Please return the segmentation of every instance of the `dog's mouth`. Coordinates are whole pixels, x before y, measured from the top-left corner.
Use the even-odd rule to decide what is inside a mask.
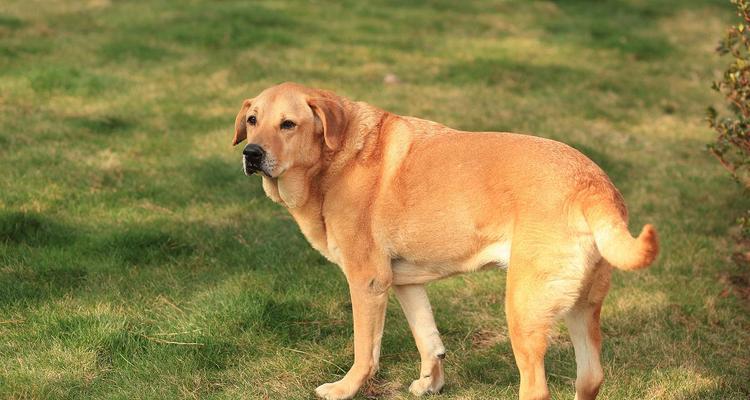
[[[243,157],[243,171],[247,176],[251,176],[256,173],[260,173],[270,178],[273,177],[263,161],[260,165],[253,163],[246,158],[248,157]]]
[[[246,158],[248,157],[243,157],[243,169],[244,173],[248,176],[250,176],[262,170],[261,166],[252,163]]]

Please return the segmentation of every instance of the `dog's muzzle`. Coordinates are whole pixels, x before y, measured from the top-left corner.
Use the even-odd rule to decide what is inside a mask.
[[[243,165],[244,171],[246,175],[251,175],[255,173],[262,170],[262,164],[264,160],[266,154],[262,147],[256,144],[248,144],[243,151]]]

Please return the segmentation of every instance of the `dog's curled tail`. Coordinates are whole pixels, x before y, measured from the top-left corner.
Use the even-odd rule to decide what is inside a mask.
[[[657,257],[659,250],[659,242],[655,228],[650,223],[644,226],[636,239],[630,233],[627,226],[627,213],[619,193],[615,193],[614,198],[609,198],[593,206],[584,208],[583,213],[594,237],[595,242],[603,258],[612,265],[623,270],[638,270],[649,266]]]

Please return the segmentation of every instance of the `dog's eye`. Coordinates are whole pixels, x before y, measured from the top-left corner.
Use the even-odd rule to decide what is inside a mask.
[[[256,116],[253,115],[248,117],[247,122],[251,125],[256,125],[257,121],[257,120]]]
[[[281,129],[290,130],[288,129],[293,129],[296,125],[293,121],[289,120],[283,120],[281,124]]]

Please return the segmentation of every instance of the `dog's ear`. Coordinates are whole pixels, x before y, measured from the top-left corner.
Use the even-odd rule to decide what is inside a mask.
[[[343,106],[337,99],[325,97],[317,97],[308,100],[308,103],[314,113],[316,129],[317,130],[320,125],[326,146],[332,150],[336,150],[341,146],[348,123],[348,117],[346,111]]]
[[[232,144],[234,146],[240,143],[245,140],[247,136],[246,125],[246,119],[245,121],[247,111],[253,102],[249,99],[245,99],[243,103],[242,107],[236,117],[235,124],[235,133],[234,138]]]

